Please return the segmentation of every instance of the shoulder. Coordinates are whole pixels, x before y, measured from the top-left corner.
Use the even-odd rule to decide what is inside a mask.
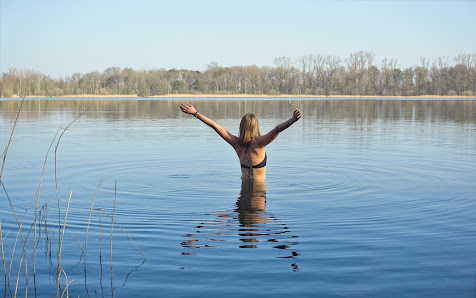
[[[264,135],[257,138],[255,142],[256,143],[256,147],[265,147],[273,141],[274,141],[279,134],[280,132],[276,129],[272,129],[271,131]]]
[[[229,135],[230,137],[229,144],[235,148],[235,149],[240,147],[239,142],[239,138],[237,136],[230,134]]]

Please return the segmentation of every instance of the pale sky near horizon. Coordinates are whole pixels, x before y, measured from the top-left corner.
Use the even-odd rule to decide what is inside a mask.
[[[305,55],[315,54],[336,56],[344,60],[353,52],[363,50],[375,53],[374,65],[379,66],[382,58],[393,58],[398,60],[399,67],[404,68],[419,64],[420,58],[448,57],[451,64],[455,55],[476,53],[476,1],[428,1],[372,1],[250,0],[168,0],[95,0],[72,1],[58,0],[0,0],[0,73],[8,72],[9,68],[30,69],[42,72],[55,78],[69,76],[76,72],[85,73],[96,70],[102,72],[109,66],[130,67],[136,70],[166,68],[190,69],[203,71],[212,60],[222,66],[247,65],[274,66],[273,60],[281,55],[296,59]]]

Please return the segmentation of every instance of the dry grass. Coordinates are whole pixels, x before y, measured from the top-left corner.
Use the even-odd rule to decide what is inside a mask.
[[[7,294],[7,288],[11,296],[17,297],[22,268],[24,269],[25,279],[25,296],[28,296],[28,283],[29,275],[28,266],[27,239],[33,229],[33,271],[35,296],[37,295],[36,282],[36,247],[42,237],[46,237],[46,255],[50,255],[50,264],[53,265],[51,260],[52,250],[52,241],[48,234],[47,213],[47,202],[38,210],[40,198],[40,193],[44,192],[42,187],[48,156],[53,145],[56,139],[54,168],[55,182],[58,210],[58,225],[59,229],[56,274],[55,275],[57,291],[57,297],[69,297],[69,287],[74,280],[68,280],[68,276],[61,264],[61,259],[65,237],[66,226],[72,194],[72,190],[70,191],[63,223],[61,223],[60,199],[57,175],[57,153],[61,139],[64,134],[75,121],[90,109],[85,110],[64,128],[59,128],[49,147],[45,157],[38,187],[35,194],[30,201],[20,221],[2,179],[8,152],[14,138],[14,134],[24,101],[23,99],[18,110],[7,145],[0,157],[3,157],[0,173],[0,183],[9,202],[13,215],[18,226],[17,234],[12,246],[11,256],[7,271],[7,260],[5,257],[5,251],[4,241],[7,237],[9,232],[3,237],[2,222],[0,220],[0,243],[2,256],[5,281],[5,297]],[[17,278],[14,291],[10,288],[10,275],[13,273],[12,268],[15,258],[15,252],[17,244],[19,238],[21,238],[23,248],[19,261],[18,259],[19,267],[17,273]],[[95,199],[102,181],[102,178],[92,202],[87,224],[85,246],[84,251],[81,246],[80,242],[74,234],[70,232],[76,240],[82,252],[85,256],[85,267],[86,265],[86,257],[88,234]],[[23,228],[26,216],[33,202],[35,199],[35,205],[34,218],[31,224],[30,231],[25,238],[23,234]],[[124,232],[144,258],[145,257],[131,238],[113,218],[103,210],[100,210],[99,219],[101,222],[102,211],[111,218],[111,292],[112,288],[112,228],[114,222]],[[65,288],[61,290],[61,275],[64,275],[65,281]],[[115,186],[114,205],[113,216],[116,208],[116,196],[117,182]],[[59,130],[63,130],[58,138]],[[101,230],[98,236],[101,237]],[[44,231],[42,236],[42,227]]]
[[[84,253],[84,265],[86,269],[86,261],[87,249],[88,235],[90,222],[93,209],[94,202],[100,187],[103,179],[101,177],[101,180],[98,186],[95,194],[92,201],[91,205],[90,212],[87,225],[86,234],[85,244]]]
[[[107,215],[107,216],[111,218],[111,219],[121,230],[129,239],[133,244],[143,257],[145,261],[146,259],[145,255],[144,255],[136,244],[132,239],[127,233],[116,220],[114,220],[112,216],[107,213],[107,212],[103,210],[101,211]]]
[[[110,246],[110,262],[111,276],[113,276],[112,256],[112,244],[113,228],[113,224],[115,211],[116,207],[117,189],[117,181],[115,181],[115,187],[114,204],[113,213],[111,219],[111,229]]]
[[[7,280],[7,275],[5,259],[3,243],[4,240],[2,232],[1,218],[0,221],[0,242],[2,257],[4,273],[5,281]],[[5,237],[6,239],[6,236]]]
[[[64,234],[66,226],[66,222],[69,209],[70,202],[72,194],[72,190],[71,189],[69,196],[66,213],[65,216],[63,226],[62,234],[60,240],[58,255],[58,259],[57,276],[57,287],[58,293],[57,291],[57,296],[59,296],[60,286],[60,275],[61,271],[65,272],[61,266],[61,257],[63,242],[64,238]]]

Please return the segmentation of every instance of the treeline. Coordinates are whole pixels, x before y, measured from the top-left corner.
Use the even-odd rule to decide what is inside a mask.
[[[169,69],[137,70],[130,68],[111,67],[102,72],[95,71],[84,74],[75,73],[69,77],[55,79],[38,71],[11,69],[0,78],[1,97],[24,96],[103,95],[136,95],[140,97],[173,94],[213,94],[224,95],[235,94],[278,95],[282,94],[297,95],[413,96],[425,95],[474,96],[476,92],[476,54],[460,54],[450,61],[450,57],[440,57],[431,61],[425,58],[420,58],[420,64],[403,69],[399,68],[397,60],[384,58],[377,67],[374,53],[366,51],[352,52],[349,57],[343,60],[335,56],[308,55],[295,59],[288,57],[279,57],[274,60],[274,66],[239,66],[223,67],[214,62],[210,63],[205,71]]]

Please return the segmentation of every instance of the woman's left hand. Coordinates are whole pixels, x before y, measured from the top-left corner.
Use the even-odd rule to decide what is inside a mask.
[[[290,119],[293,119],[293,123],[294,122],[298,121],[301,117],[301,112],[296,108],[294,112],[293,113],[293,117]]]
[[[192,115],[198,112],[196,110],[191,104],[187,103],[188,104],[181,104],[180,108],[182,111],[183,112],[187,114],[192,114]]]

